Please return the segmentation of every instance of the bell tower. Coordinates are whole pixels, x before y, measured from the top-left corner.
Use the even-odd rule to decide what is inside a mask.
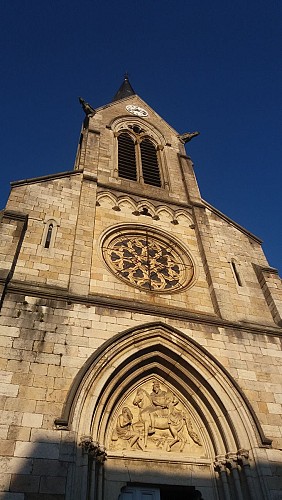
[[[110,103],[97,108],[80,98],[84,116],[74,169],[67,172],[13,183],[10,197],[2,216],[0,228],[1,341],[3,346],[2,371],[4,454],[10,465],[4,474],[3,493],[16,500],[66,500],[166,500],[173,495],[175,499],[267,499],[279,494],[282,475],[281,438],[282,380],[279,370],[281,355],[282,299],[281,282],[276,270],[268,266],[258,238],[212,206],[201,197],[189,152],[189,143],[199,132],[177,132],[134,91],[127,76]]]

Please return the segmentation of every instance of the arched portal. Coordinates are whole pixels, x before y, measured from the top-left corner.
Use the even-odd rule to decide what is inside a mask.
[[[181,484],[185,488],[194,488],[201,493],[203,498],[260,498],[260,487],[254,466],[255,450],[267,442],[255,417],[253,410],[235,382],[221,365],[203,348],[193,340],[179,331],[161,323],[145,325],[120,333],[104,344],[86,363],[77,376],[68,397],[62,417],[57,423],[68,425],[82,441],[82,452],[90,461],[84,471],[89,477],[82,479],[81,469],[77,468],[75,479],[77,499],[117,500],[122,488],[135,483],[150,484],[152,488],[161,484],[170,487]],[[81,481],[88,484],[87,492],[82,494]],[[104,463],[105,450],[108,458]]]

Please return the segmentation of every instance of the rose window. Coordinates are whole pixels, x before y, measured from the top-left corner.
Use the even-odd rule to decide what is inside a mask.
[[[138,231],[123,231],[114,237],[104,242],[103,249],[103,255],[105,260],[110,268],[119,278],[136,287],[155,292],[166,292],[175,291],[189,283],[193,276],[193,266],[192,261],[185,251],[185,253],[176,242],[154,233],[142,229]]]

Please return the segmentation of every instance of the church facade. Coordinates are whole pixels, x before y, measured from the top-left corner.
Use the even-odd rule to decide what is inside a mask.
[[[172,496],[176,500],[275,500],[282,498],[282,361],[281,345],[282,323],[282,296],[281,281],[276,270],[270,267],[263,253],[260,240],[202,199],[193,170],[193,164],[184,147],[197,133],[179,134],[134,92],[126,77],[114,100],[96,110],[80,99],[85,115],[74,170],[13,183],[7,204],[1,215],[0,236],[1,444],[0,491],[4,500],[169,500]]]

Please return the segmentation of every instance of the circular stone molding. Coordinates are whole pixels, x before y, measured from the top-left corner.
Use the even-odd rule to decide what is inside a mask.
[[[138,106],[134,105],[127,105],[126,108],[126,110],[132,114],[137,115],[135,116],[146,117],[148,116],[148,112],[144,109]]]
[[[149,292],[166,293],[176,292],[191,284],[195,276],[195,268],[192,259],[185,248],[177,241],[164,233],[155,230],[146,226],[138,225],[129,225],[120,227],[113,228],[107,233],[102,242],[102,255],[109,269],[120,279],[130,285]]]

